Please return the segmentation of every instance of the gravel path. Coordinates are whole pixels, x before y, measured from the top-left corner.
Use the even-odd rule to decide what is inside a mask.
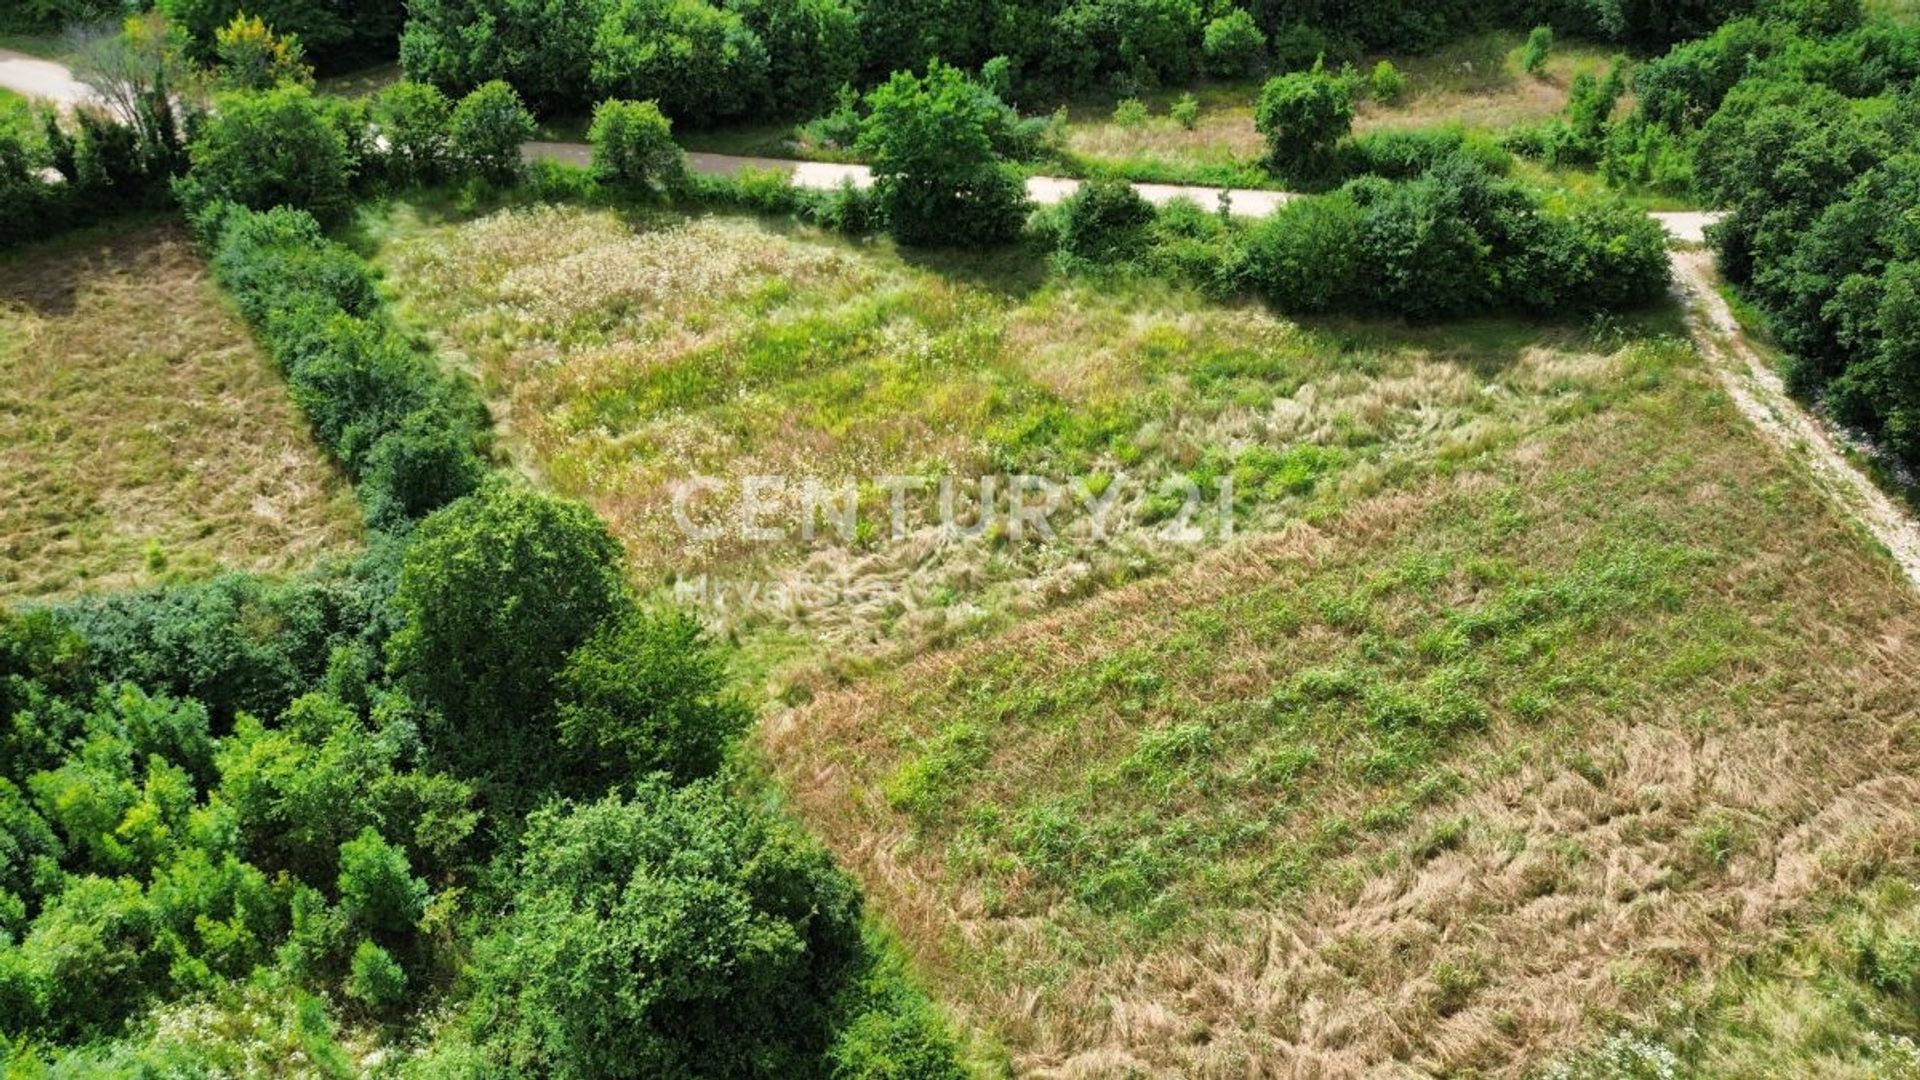
[[[76,80],[68,68],[58,63],[33,57],[16,51],[0,48],[0,86],[28,97],[52,101],[64,109],[95,101],[95,96],[92,90]]]

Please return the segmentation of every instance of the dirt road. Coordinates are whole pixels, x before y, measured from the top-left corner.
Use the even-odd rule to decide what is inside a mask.
[[[54,102],[63,109],[93,102],[96,98],[92,90],[76,80],[68,68],[58,63],[33,57],[16,51],[0,48],[0,86],[25,96]]]
[[[1710,251],[1676,251],[1673,256],[1676,286],[1686,301],[1693,339],[1709,360],[1733,403],[1764,436],[1806,464],[1816,483],[1883,545],[1915,588],[1920,588],[1920,523],[1845,456],[1834,434],[1789,394],[1781,378],[1750,344],[1718,289]]]

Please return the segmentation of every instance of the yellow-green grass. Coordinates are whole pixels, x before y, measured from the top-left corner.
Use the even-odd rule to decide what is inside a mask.
[[[1364,75],[1379,59],[1390,59],[1408,79],[1406,93],[1395,103],[1359,102],[1354,125],[1355,132],[1456,125],[1471,131],[1497,132],[1562,113],[1572,79],[1581,72],[1604,73],[1612,57],[1603,47],[1568,41],[1557,45],[1539,76],[1523,73],[1516,58],[1524,34],[1496,32],[1469,37],[1426,56],[1368,56],[1359,67]],[[1257,178],[1264,145],[1253,121],[1258,82],[1208,85],[1193,91],[1201,106],[1195,128],[1185,130],[1168,115],[1171,103],[1186,91],[1168,90],[1143,96],[1151,115],[1144,125],[1126,126],[1113,121],[1114,101],[1104,97],[1070,107],[1066,150],[1082,163],[1114,169],[1136,178],[1198,182],[1244,182]]]
[[[1889,874],[1802,924],[1781,931],[1749,961],[1687,986],[1644,1028],[1620,1030],[1547,1071],[1548,1080],[1654,1080],[1659,1077],[1776,1078],[1820,1077],[1829,1080],[1913,1080],[1920,1077],[1920,891],[1913,880]]]
[[[1050,278],[1029,254],[907,258],[885,242],[858,244],[739,217],[626,219],[612,212],[543,208],[459,221],[403,205],[370,226],[398,310],[474,371],[495,403],[506,445],[529,474],[594,505],[626,542],[643,585],[665,589],[675,580],[763,581],[834,603],[761,604],[714,613],[759,667],[799,680],[821,663],[840,670],[1006,625],[1035,611],[1187,561],[1208,547],[1166,538],[1168,477],[1192,477],[1212,508],[1220,476],[1231,476],[1243,534],[1330,512],[1375,490],[1585,409],[1611,394],[1624,354],[1572,327],[1495,321],[1417,330],[1356,323],[1292,324],[1254,305],[1222,306],[1159,280]],[[913,499],[907,538],[893,541],[882,477],[954,473],[969,492],[980,475],[1085,476],[1091,494],[1117,482],[1108,541],[1094,542],[1088,515],[1067,509],[1051,542],[998,529],[976,542],[942,540],[930,491]],[[856,484],[862,527],[850,544],[826,531],[811,544],[689,540],[672,515],[672,485],[697,474],[723,478],[730,487],[697,507],[734,510],[745,477],[768,474]],[[800,513],[790,499],[772,520],[797,533]]]
[[[313,443],[281,382],[211,281],[183,229],[170,225],[144,224],[90,232],[0,260],[0,599],[67,595],[208,574],[219,568],[287,570],[358,543],[361,526],[350,488]]]
[[[25,97],[0,87],[0,134],[13,133],[24,135],[32,135],[34,128],[34,117],[30,102]]]
[[[1615,1029],[1654,1026],[1677,989],[1740,969],[1732,964],[1876,873],[1912,874],[1920,847],[1920,608],[1898,571],[1737,415],[1686,344],[1649,342],[1627,348],[1612,375],[1617,395],[1274,534],[1254,536],[1188,567],[881,674],[767,719],[760,743],[796,809],[852,869],[937,994],[1023,1075],[1523,1075]],[[1873,1021],[1824,1014],[1864,1046]]]

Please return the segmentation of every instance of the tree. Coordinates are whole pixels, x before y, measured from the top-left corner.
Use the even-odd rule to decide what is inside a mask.
[[[593,40],[606,6],[606,0],[409,0],[406,26],[400,37],[400,64],[411,79],[435,85],[450,95],[464,94],[491,79],[505,79],[541,111],[583,110],[594,98],[588,75]]]
[[[1348,81],[1331,76],[1317,66],[1314,70],[1278,76],[1264,84],[1256,106],[1255,125],[1267,142],[1271,167],[1282,176],[1293,179],[1310,178],[1315,172],[1323,170],[1336,143],[1350,132],[1353,116],[1352,90]]]
[[[780,1077],[813,1074],[829,1039],[830,1003],[860,952],[858,895],[817,843],[711,780],[679,788],[643,782],[632,797],[541,809],[527,818],[510,915],[476,948],[474,1022],[481,1040],[534,1074],[583,1077],[652,1076]]]
[[[240,13],[215,33],[215,48],[221,83],[231,89],[260,91],[282,83],[312,84],[313,72],[304,62],[304,50],[296,34],[276,35],[260,18]]]
[[[340,847],[338,886],[341,910],[349,927],[390,941],[411,936],[424,910],[428,894],[426,883],[413,875],[405,852],[388,842],[371,825]]]
[[[653,102],[607,100],[595,108],[588,138],[592,146],[592,168],[596,178],[605,183],[637,191],[674,190],[684,181],[685,156],[673,139],[670,121]]]
[[[168,91],[186,85],[190,69],[184,53],[184,39],[165,19],[152,15],[127,17],[118,34],[87,38],[75,51],[71,64],[76,79],[86,85],[117,120],[138,130],[143,141],[152,146],[177,142],[172,109],[155,109],[154,102],[168,99]]]
[[[239,92],[220,95],[214,111],[188,149],[190,168],[182,187],[183,201],[195,207],[221,199],[260,211],[284,205],[305,210],[323,222],[339,220],[349,208],[353,168],[344,137],[328,121],[309,89],[291,85],[257,93]]]
[[[1243,77],[1256,74],[1265,63],[1266,38],[1248,11],[1242,8],[1234,8],[1226,14],[1209,21],[1204,31],[1203,48],[1208,73],[1223,78]]]
[[[389,643],[390,665],[422,701],[441,710],[448,728],[444,750],[478,772],[548,767],[554,738],[551,711],[555,679],[571,654],[605,624],[628,610],[620,546],[590,509],[501,484],[456,502],[422,521],[407,552],[393,604],[404,624]]]
[[[383,89],[375,99],[372,116],[386,144],[386,159],[389,176],[401,185],[433,182],[445,173],[449,159],[449,130],[452,108],[451,102],[438,88],[428,84],[403,80]]]
[[[656,771],[666,771],[682,782],[699,778],[717,771],[729,742],[746,728],[752,711],[730,691],[725,658],[704,636],[695,620],[681,614],[634,615],[603,629],[572,654],[557,679],[559,741],[572,755],[575,773],[589,788]]]
[[[716,8],[702,0],[616,0],[596,31],[592,55],[592,83],[597,92],[637,100],[655,100],[665,114],[695,125],[741,115],[766,99],[770,61],[766,47],[736,12]]]
[[[537,125],[512,86],[499,79],[482,84],[464,97],[452,111],[448,128],[450,157],[463,172],[491,183],[505,185],[517,180],[525,170],[520,147],[536,133]]]
[[[856,12],[848,0],[726,0],[726,9],[740,16],[749,30],[761,41],[768,58],[768,85],[773,109],[782,114],[809,116],[832,101],[837,88],[855,81],[862,67],[863,53]]]
[[[991,245],[1015,238],[1025,217],[1026,203],[1022,182],[1006,170],[994,154],[988,128],[996,119],[989,99],[958,69],[935,62],[924,77],[901,71],[868,95],[870,114],[856,143],[872,163],[876,191],[891,234],[902,243],[916,245]]]

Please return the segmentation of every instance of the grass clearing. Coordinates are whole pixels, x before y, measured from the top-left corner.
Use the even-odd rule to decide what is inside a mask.
[[[1402,1071],[1519,1075],[1612,1026],[1656,1019],[1669,992],[1753,949],[1808,910],[1884,868],[1910,871],[1920,846],[1915,605],[1894,570],[1744,426],[1682,345],[1633,350],[1621,400],[1468,463],[1032,623],[1001,637],[926,658],[795,710],[766,725],[767,754],[804,816],[852,866],[944,998],[1007,1050],[1017,1071],[1057,1076],[1353,1074]]]
[[[1223,307],[1157,280],[1047,278],[1028,256],[907,258],[884,242],[858,244],[736,217],[625,219],[608,211],[517,209],[470,221],[401,206],[373,227],[399,311],[472,369],[496,405],[506,445],[527,472],[595,506],[627,543],[642,583],[666,590],[676,578],[767,582],[782,598],[717,613],[761,669],[816,683],[811,665],[853,673],[870,657],[916,652],[1187,561],[1206,546],[1168,538],[1170,478],[1191,479],[1210,500],[1231,476],[1240,532],[1322,515],[1404,477],[1595,406],[1618,371],[1619,353],[1572,328],[1490,321],[1440,330],[1331,322],[1303,328],[1252,305]],[[939,529],[932,491],[913,501],[905,539],[892,541],[886,475],[934,478],[949,473],[969,479],[982,475],[1080,477],[1109,502],[1107,543],[1092,543],[1089,515],[1064,513],[1057,537],[1011,536],[1004,512],[982,542],[955,542]],[[817,477],[830,488],[856,484],[863,528],[849,544],[823,530],[811,543],[690,542],[673,517],[672,485],[696,473],[722,478],[726,488],[694,510],[731,511],[748,476]],[[803,508],[788,497],[775,521],[797,535]]]
[[[141,224],[113,231],[95,230],[0,260],[0,478],[0,599],[57,596],[209,574],[220,568],[287,570],[357,543],[361,525],[350,487],[314,445],[279,379],[209,280],[182,227]]]

